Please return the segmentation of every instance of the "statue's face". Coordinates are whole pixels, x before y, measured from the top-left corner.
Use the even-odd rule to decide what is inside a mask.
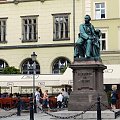
[[[85,23],[89,23],[90,19],[90,17],[89,16],[85,16]]]

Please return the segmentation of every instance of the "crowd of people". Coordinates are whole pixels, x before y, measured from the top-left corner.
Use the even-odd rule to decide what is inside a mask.
[[[67,108],[68,106],[68,102],[69,96],[72,90],[71,88],[67,89],[68,90],[64,89],[60,89],[62,90],[57,94],[53,96],[53,94],[51,97],[50,93],[48,96],[48,90],[46,90],[43,92],[40,87],[36,87],[36,90],[34,94],[35,99],[37,107],[37,109],[38,111],[40,107],[42,109],[45,108],[64,108],[62,107],[66,108],[65,107]],[[17,102],[18,101],[18,97],[20,97],[21,103],[21,109],[26,109],[30,108],[28,107],[30,100],[30,99],[33,95],[33,93],[29,94],[23,94],[15,93],[11,94],[13,93],[6,93],[8,92],[0,94],[0,98],[3,99],[4,97],[6,101],[6,103],[9,98],[12,102],[13,101]],[[3,105],[1,105],[6,107],[8,105]],[[3,103],[5,104],[5,102]]]
[[[49,99],[48,90],[45,90],[43,93],[40,87],[37,87],[36,90],[35,94],[36,100],[36,102],[37,106],[41,108],[41,109],[44,108],[49,108],[50,107],[49,104]],[[61,93],[60,91],[57,96],[55,96],[57,104],[57,108],[67,108],[68,106],[68,101],[71,90],[70,88],[67,92],[65,89],[61,89]]]
[[[37,109],[38,111],[40,106],[41,109],[46,108],[50,108],[51,106],[51,96],[48,95],[48,90],[45,90],[43,93],[40,87],[37,87],[35,92],[36,104],[38,109]],[[53,102],[55,102],[53,106],[51,107],[57,108],[55,107],[60,108],[67,108],[68,106],[68,102],[70,94],[72,90],[70,87],[69,89],[65,90],[67,89],[61,89],[61,91],[59,91],[59,92],[56,96],[52,96],[52,99],[53,97],[55,101]],[[112,109],[116,109],[117,104],[117,100],[118,101],[120,96],[118,95],[117,88],[114,84],[112,87],[112,91],[109,92],[108,97],[108,101],[109,105]],[[21,103],[24,108],[25,106],[25,102],[27,99],[27,103],[32,95],[32,92],[31,95],[26,94],[26,95],[24,98],[21,94],[17,93],[10,94],[6,93],[4,93],[0,95],[1,100],[3,98],[18,98],[19,95],[21,98]]]
[[[45,89],[44,94],[39,86],[38,88],[37,86],[35,94],[36,102],[37,106],[41,108],[45,107],[43,108],[49,108],[49,103],[48,90],[46,90]]]
[[[63,89],[62,90],[58,95],[56,98],[57,98],[57,108],[67,108],[68,107],[68,103],[69,95],[67,91]]]

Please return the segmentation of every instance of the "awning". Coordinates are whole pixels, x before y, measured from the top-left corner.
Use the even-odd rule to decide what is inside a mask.
[[[115,64],[113,65],[106,65],[107,67],[108,68],[104,70],[103,77],[103,84],[120,84],[120,64]],[[67,68],[65,72],[60,78],[60,84],[63,85],[61,84],[65,85],[63,84],[68,84],[72,85],[73,81],[73,73],[71,68]]]
[[[103,83],[106,84],[120,84],[120,64],[116,64],[114,65],[106,65],[107,67],[106,71],[105,69],[104,72],[104,78]]]
[[[19,75],[15,74],[17,75],[9,74],[11,75],[0,75],[0,86],[2,87],[9,86],[7,87],[14,86],[32,86],[33,84],[33,75]],[[35,85],[38,86],[54,86],[58,85],[59,87],[59,80],[61,75],[35,75]]]
[[[60,77],[60,84],[63,85],[72,85],[73,83],[73,73],[71,68],[67,68],[63,75]]]
[[[68,85],[72,85],[73,83],[73,73],[71,68],[67,68],[63,75],[50,75],[46,74],[42,75],[35,75],[35,85],[38,86],[38,85],[41,86],[55,86]],[[33,84],[33,76],[31,75],[0,75],[0,86],[32,86]],[[114,65],[107,65],[106,64],[107,68],[108,69],[104,70],[103,79],[103,84],[120,84],[120,64]]]

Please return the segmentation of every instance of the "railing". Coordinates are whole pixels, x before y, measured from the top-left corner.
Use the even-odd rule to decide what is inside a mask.
[[[65,116],[66,117],[60,116],[56,116],[58,115],[52,114],[55,112],[48,112],[35,104],[34,105],[40,109],[40,112],[41,110],[43,114],[44,113],[52,117],[60,119],[66,119],[75,118],[84,114],[88,111],[92,110],[95,106],[96,107],[97,115],[97,120],[101,120],[101,107],[104,107],[112,112],[114,112],[115,116],[116,119],[119,115],[120,117],[120,111],[116,112],[110,108],[111,107],[105,105],[105,104],[100,101],[100,97],[98,97],[96,102],[92,105],[87,108],[85,109],[87,110],[82,111],[82,112],[75,115]],[[34,111],[33,103],[33,99],[31,98],[32,99],[26,98],[27,99],[23,98],[17,97],[19,98],[13,99],[9,99],[9,103],[8,101],[5,102],[1,101],[2,104],[1,104],[3,107],[3,103],[8,103],[11,108],[2,108],[6,111],[8,111],[15,108],[15,107],[17,108],[16,112],[14,112],[8,115],[2,116],[0,116],[0,118],[4,118],[13,116],[14,115],[21,116],[22,106],[22,102],[20,101],[24,101],[27,102],[28,106],[28,109],[27,107],[29,114],[30,112],[30,120],[34,120],[34,115],[32,114],[36,111]],[[53,109],[49,108],[50,111],[53,111],[51,110]],[[13,102],[13,100],[17,100],[15,101]],[[57,108],[53,108],[56,109],[57,111]],[[6,100],[8,100],[7,98]],[[14,103],[14,105],[12,104]],[[59,109],[60,111],[60,108]]]

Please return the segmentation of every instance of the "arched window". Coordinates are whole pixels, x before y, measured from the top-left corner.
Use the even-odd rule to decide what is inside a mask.
[[[3,60],[0,60],[0,74],[2,70],[6,67],[8,67],[8,63]]]
[[[65,72],[66,68],[70,65],[70,61],[67,59],[63,57],[59,57],[61,58],[56,59],[53,64],[52,69],[52,73],[55,74],[61,74]]]
[[[22,74],[33,74],[33,62],[31,58],[30,58],[26,60],[25,60],[22,65],[22,69],[21,70]],[[38,62],[36,60],[35,63],[35,70],[36,74],[40,74],[40,67]]]

